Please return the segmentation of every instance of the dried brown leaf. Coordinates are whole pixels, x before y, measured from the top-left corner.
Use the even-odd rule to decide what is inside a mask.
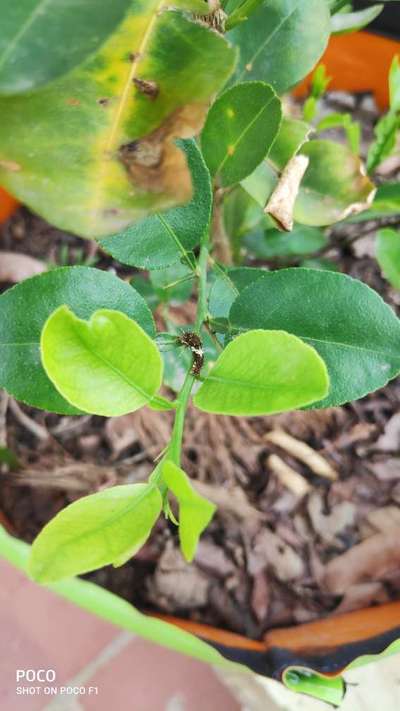
[[[0,251],[0,282],[5,282],[16,283],[46,271],[46,265],[42,262],[28,255],[12,252]]]
[[[371,536],[341,555],[333,559],[327,564],[323,582],[326,589],[330,592],[336,594],[343,594],[352,585],[363,582],[381,580],[398,569],[400,562],[400,527],[394,527],[388,531]]]

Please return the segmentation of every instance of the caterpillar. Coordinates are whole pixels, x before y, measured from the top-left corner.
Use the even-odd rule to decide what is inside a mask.
[[[199,376],[204,363],[204,352],[202,342],[200,338],[196,333],[190,332],[184,332],[179,338],[179,343],[186,348],[190,349],[193,358],[192,373],[194,375],[197,377]]]

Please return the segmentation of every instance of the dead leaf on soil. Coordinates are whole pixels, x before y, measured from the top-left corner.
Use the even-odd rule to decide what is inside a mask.
[[[253,585],[251,596],[251,606],[257,620],[261,623],[266,619],[269,605],[269,589],[267,577],[264,571],[261,571],[254,576]]]
[[[286,582],[301,578],[304,574],[304,563],[302,559],[291,546],[287,544],[279,537],[270,530],[264,529],[257,534],[254,540],[253,546],[249,554],[248,565],[249,573],[255,576],[269,565],[272,568],[279,581]]]
[[[308,466],[314,474],[335,481],[338,477],[337,473],[330,463],[311,447],[307,444],[293,437],[282,430],[277,429],[268,433],[265,437],[266,440],[285,450],[294,457]]]
[[[372,511],[367,515],[367,521],[376,531],[385,532],[395,527],[400,528],[400,508],[395,506],[388,506]]]
[[[287,464],[286,462],[273,453],[267,460],[267,465],[275,475],[282,485],[288,489],[297,497],[302,498],[313,489],[304,477]]]
[[[0,251],[0,282],[5,282],[16,283],[46,271],[47,267],[44,263],[28,255],[12,252]]]
[[[323,582],[325,588],[330,592],[336,594],[343,594],[353,585],[361,582],[381,580],[398,569],[400,562],[400,527],[394,527],[383,533],[379,533],[368,538],[334,559],[327,564]]]
[[[388,601],[388,595],[382,583],[378,581],[372,581],[370,582],[360,583],[353,585],[346,591],[342,600],[332,613],[333,614],[341,614],[368,607],[375,603],[383,603]]]
[[[369,464],[368,467],[377,478],[383,481],[389,481],[399,479],[400,481],[400,458],[390,458],[384,460]]]
[[[104,430],[106,438],[112,450],[112,459],[116,459],[123,451],[139,441],[139,438],[134,425],[135,419],[133,412],[129,414],[111,418],[106,421]]]
[[[340,540],[338,536],[354,525],[357,510],[355,505],[348,501],[344,501],[334,506],[328,514],[326,511],[324,501],[322,495],[318,492],[314,492],[309,498],[307,504],[307,509],[314,529],[324,542],[341,546]]]
[[[189,609],[203,606],[207,603],[209,583],[206,577],[192,564],[187,564],[178,549],[171,547],[167,547],[161,557],[149,589],[152,600],[165,609]]]
[[[203,569],[211,572],[217,576],[224,578],[234,573],[236,569],[232,561],[226,556],[224,549],[207,540],[200,540],[197,549],[195,557],[195,562]]]
[[[400,413],[395,413],[387,423],[383,434],[378,438],[374,448],[378,450],[387,452],[391,451],[394,452],[399,450],[400,446]]]

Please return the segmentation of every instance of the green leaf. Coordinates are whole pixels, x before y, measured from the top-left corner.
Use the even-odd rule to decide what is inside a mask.
[[[397,54],[392,60],[391,67],[389,73],[389,81],[390,103],[390,107],[392,111],[400,111],[400,58]]]
[[[323,131],[331,128],[342,127],[345,131],[346,136],[348,140],[351,151],[355,154],[358,155],[360,151],[361,129],[359,122],[353,121],[351,115],[347,113],[333,113],[327,115],[318,123],[317,128],[318,131]]]
[[[368,173],[372,173],[384,159],[390,156],[394,149],[396,144],[396,137],[400,127],[400,115],[396,112],[390,111],[378,121],[374,128],[375,138],[374,142],[369,147],[367,159],[367,167]]]
[[[184,556],[187,561],[191,562],[195,555],[200,536],[211,520],[216,510],[216,506],[203,497],[199,495],[193,487],[185,472],[181,469],[173,462],[167,460],[164,464],[162,470],[163,478],[168,487],[179,502],[179,534],[181,549]]]
[[[281,119],[281,104],[272,87],[262,82],[247,82],[232,87],[219,96],[210,109],[201,136],[201,143],[203,155],[212,176],[217,176],[222,186],[228,186],[237,183],[252,172],[268,153],[278,132]]]
[[[194,3],[166,0],[132,0],[124,20],[96,53],[71,72],[40,90],[20,96],[0,99],[0,183],[19,199],[59,228],[87,237],[102,237],[119,232],[151,212],[168,209],[191,198],[191,180],[185,157],[175,143],[177,137],[189,138],[199,133],[211,98],[226,82],[235,64],[236,52],[223,36],[183,10]],[[171,4],[180,5],[181,11],[171,9]]]
[[[380,15],[383,9],[383,4],[375,4],[370,7],[354,12],[340,12],[334,15],[331,19],[331,30],[333,34],[340,34],[357,31],[357,30],[361,29],[369,24]]]
[[[147,276],[137,274],[131,279],[130,283],[142,297],[146,302],[150,310],[153,312],[155,311],[161,302],[160,298]]]
[[[394,288],[400,289],[400,232],[393,229],[388,228],[377,231],[376,248],[376,258],[383,274]]]
[[[195,405],[201,410],[221,414],[247,416],[273,414],[299,408],[325,397],[329,389],[329,381],[325,364],[314,349],[304,343],[298,338],[282,331],[253,330],[240,335],[227,345],[193,399]],[[255,282],[244,290],[243,294],[259,283]]]
[[[348,147],[328,140],[313,140],[303,145],[299,153],[309,158],[309,164],[301,184],[294,208],[294,218],[297,223],[313,226],[323,226],[332,224],[359,212],[369,206],[375,194],[375,187],[365,172],[359,158],[352,153]],[[252,197],[264,206],[275,187],[278,179],[275,169],[264,162],[242,184]]]
[[[163,369],[161,356],[155,344],[137,323],[121,312],[104,309],[96,311],[88,321],[79,319],[67,306],[60,306],[48,319],[43,328],[41,342],[42,363],[49,378],[67,401],[83,411],[105,416],[116,416],[133,412],[151,401],[161,385]]]
[[[345,690],[345,682],[341,676],[336,676],[330,677],[315,673],[303,667],[299,668],[291,667],[284,671],[282,680],[286,687],[292,691],[310,696],[325,702],[334,706],[338,706],[343,701]]]
[[[38,0],[19,0],[15,3],[5,3],[2,9],[2,21],[0,27],[0,94],[15,94],[33,89],[69,71],[82,62],[99,47],[116,28],[131,4],[131,0],[115,0],[106,4],[101,0],[76,0],[72,2],[62,3],[52,0],[45,2]]]
[[[147,539],[161,511],[162,499],[158,488],[151,484],[133,484],[116,486],[82,498],[68,506],[55,516],[43,529],[33,543],[29,564],[29,572],[37,582],[44,583],[56,581],[76,575],[86,573],[109,564],[119,562],[123,556],[131,557],[140,549]]]
[[[24,281],[0,295],[0,385],[17,399],[35,407],[62,414],[81,414],[57,392],[48,378],[41,364],[39,344],[42,329],[49,315],[58,307],[64,304],[68,306],[81,318],[88,319],[99,308],[119,310],[135,320],[152,338],[155,334],[154,322],[150,311],[141,296],[129,285],[110,273],[100,270],[81,266],[56,269]]]
[[[227,318],[229,314],[230,308],[237,297],[247,286],[258,279],[266,273],[266,269],[259,269],[248,267],[237,267],[226,269],[220,267],[217,272],[216,278],[210,290],[208,309],[213,318]]]
[[[192,270],[188,268],[185,264],[178,263],[163,269],[158,269],[150,272],[150,280],[161,302],[168,303],[182,303],[188,300],[191,294],[193,287],[193,282],[194,274]]]
[[[309,73],[323,53],[329,37],[330,29],[330,15],[326,0],[264,0],[263,4],[244,22],[233,29],[227,36],[240,50],[240,57],[235,77],[236,81],[261,80],[270,82],[279,94],[298,82]]]
[[[346,221],[350,222],[361,222],[393,215],[396,215],[400,213],[400,183],[386,183],[378,187],[374,199],[369,209],[355,216],[353,216]]]
[[[323,232],[317,228],[300,225],[295,225],[291,232],[285,232],[275,229],[268,230],[264,233],[255,233],[251,234],[245,240],[245,244],[250,251],[259,258],[270,259],[301,256],[301,255],[312,254],[327,245],[327,239]]]
[[[186,140],[179,143],[184,149],[191,173],[193,186],[193,198],[188,204],[148,217],[129,227],[120,233],[101,240],[100,245],[115,258],[122,263],[146,269],[156,269],[168,266],[176,262],[182,257],[190,263],[190,258],[187,253],[198,245],[210,222],[212,201],[212,195],[210,175],[195,140]]]
[[[0,446],[0,464],[6,464],[12,471],[17,470],[20,466],[19,460],[14,452],[9,448],[4,446]]]
[[[390,307],[382,301],[379,295],[364,284],[345,275],[332,272],[299,268],[293,268],[267,274],[244,290],[232,306],[230,313],[231,326],[235,329],[283,329],[297,336],[314,347],[319,353],[328,367],[331,386],[329,396],[317,403],[318,407],[336,406],[359,398],[383,386],[400,372],[400,322]]]
[[[284,117],[281,124],[279,132],[268,156],[268,161],[280,170],[289,162],[292,157],[298,153],[303,144],[307,142],[313,130],[311,125],[301,120]]]

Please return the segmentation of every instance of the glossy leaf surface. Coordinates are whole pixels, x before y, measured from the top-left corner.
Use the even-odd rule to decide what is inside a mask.
[[[330,15],[326,0],[265,0],[261,6],[254,11],[246,22],[242,23],[228,33],[228,37],[240,50],[240,57],[235,77],[236,81],[259,80],[271,83],[277,92],[281,93],[301,80],[312,69],[325,49],[330,31]]]
[[[217,176],[222,186],[227,186],[237,183],[252,172],[268,153],[279,130],[281,119],[281,104],[273,89],[262,82],[246,82],[232,87],[219,96],[210,109],[201,136],[202,151],[212,176]]]
[[[0,31],[0,94],[16,94],[33,89],[66,73],[85,59],[99,47],[118,25],[131,4],[131,0],[115,0],[105,3],[101,0],[74,0],[74,2],[60,2],[56,0],[18,0],[18,2],[7,2],[2,5]]]
[[[378,230],[376,241],[376,257],[383,274],[394,288],[400,289],[400,232],[389,228]]]
[[[193,197],[189,203],[148,217],[132,225],[122,232],[101,240],[101,246],[115,258],[122,263],[145,269],[157,269],[168,266],[183,258],[187,264],[190,257],[187,253],[199,244],[200,239],[209,226],[211,214],[212,195],[210,175],[195,141],[190,139],[180,143],[184,148],[191,174],[193,187]]]
[[[272,414],[292,410],[311,403],[328,395],[329,381],[324,363],[315,350],[296,337],[282,331],[251,330],[246,333],[242,333],[227,345],[193,399],[195,405],[201,410],[221,414],[247,416]]]
[[[29,567],[30,573],[35,580],[42,583],[56,581],[93,570],[120,560],[123,555],[133,555],[146,541],[161,511],[162,499],[156,486],[145,484],[132,484],[112,487],[75,501],[55,516],[42,530],[32,545]]]
[[[199,539],[201,534],[210,522],[216,509],[216,506],[203,497],[199,495],[193,487],[186,473],[171,461],[166,461],[162,469],[164,481],[178,501],[179,505],[179,534],[181,549],[184,556],[187,561],[191,562],[195,555]]]
[[[161,356],[155,344],[137,323],[121,312],[105,309],[97,310],[88,321],[79,319],[67,306],[61,306],[49,317],[44,326],[40,342],[42,362],[48,376],[62,396],[75,407],[89,413],[106,416],[116,416],[132,412],[149,403],[161,386],[163,369]]]
[[[284,329],[304,340],[317,350],[327,365],[331,384],[329,395],[318,403],[318,407],[334,406],[357,399],[383,386],[400,372],[400,323],[392,310],[379,295],[363,283],[342,274],[325,271],[296,268],[269,273],[245,289],[232,306],[230,313],[231,327],[239,329]]]
[[[39,344],[42,329],[49,315],[61,305],[68,305],[79,318],[88,319],[97,310],[102,308],[119,310],[135,320],[151,337],[155,334],[154,322],[150,311],[142,297],[129,285],[110,273],[87,267],[67,267],[53,270],[25,281],[8,290],[0,296],[0,386],[6,389],[15,398],[35,407],[62,414],[81,414],[60,395],[47,376],[41,364]]]

